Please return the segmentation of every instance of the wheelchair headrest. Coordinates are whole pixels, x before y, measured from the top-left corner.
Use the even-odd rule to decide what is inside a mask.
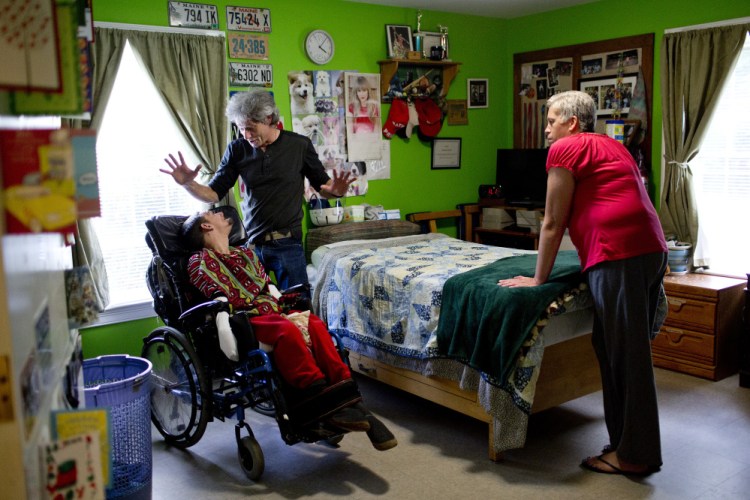
[[[187,247],[181,235],[182,224],[189,216],[179,215],[159,215],[145,221],[148,233],[146,239],[148,244],[152,251],[164,257],[171,255],[190,254],[196,251]],[[248,238],[237,210],[229,206],[222,206],[211,209],[213,211],[222,211],[225,217],[233,219],[232,231],[229,236],[230,246],[241,246]]]

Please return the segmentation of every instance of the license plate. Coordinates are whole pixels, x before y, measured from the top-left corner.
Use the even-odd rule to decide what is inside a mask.
[[[260,86],[271,87],[273,83],[272,65],[268,64],[255,64],[230,62],[230,85],[239,86]]]
[[[268,49],[268,35],[258,35],[242,33],[228,33],[228,49],[230,58],[245,59],[267,60],[269,58]]]
[[[226,6],[227,26],[227,30],[240,31],[264,32],[271,33],[271,24],[270,9]]]
[[[169,7],[170,26],[176,26],[196,28],[218,29],[218,20],[217,9],[215,5],[208,5],[195,3],[173,2],[169,1]]]

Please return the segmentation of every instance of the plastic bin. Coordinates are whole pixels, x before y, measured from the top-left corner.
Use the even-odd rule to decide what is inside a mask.
[[[83,364],[84,394],[87,408],[109,408],[110,412],[111,444],[111,479],[106,491],[106,498],[113,499],[151,500],[152,491],[152,448],[150,410],[150,376],[152,368],[151,362],[145,359],[124,355],[109,355],[86,360]]]
[[[668,247],[668,263],[670,270],[670,274],[676,275],[685,274],[689,271],[690,265],[690,256],[691,244],[680,242],[675,245]]]

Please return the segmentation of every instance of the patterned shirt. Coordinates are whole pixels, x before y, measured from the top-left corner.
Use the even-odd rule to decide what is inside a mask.
[[[270,280],[259,260],[252,250],[242,248],[230,247],[230,254],[221,254],[205,248],[191,257],[188,264],[188,271],[191,283],[195,286],[207,297],[225,296],[234,310],[248,311],[254,315],[277,313],[281,311],[277,300],[269,293],[268,286]]]

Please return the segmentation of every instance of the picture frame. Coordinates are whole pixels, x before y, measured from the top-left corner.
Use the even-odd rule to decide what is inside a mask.
[[[445,37],[445,44],[443,47],[443,59],[449,59],[449,49],[448,34],[443,34],[439,32],[420,32],[423,36],[423,50],[427,57],[429,57],[433,46],[440,46],[443,44],[441,42],[443,37]]]
[[[488,79],[479,79],[469,78],[467,81],[467,96],[468,108],[488,108]]]
[[[447,121],[448,125],[468,125],[468,121],[467,102],[464,100],[447,100]]]
[[[608,116],[613,114],[617,106],[616,102],[611,97],[617,83],[617,76],[610,77],[588,78],[579,80],[579,90],[587,93],[594,98],[597,110],[597,116]],[[620,108],[620,113],[628,113],[630,103],[637,80],[637,74],[629,74],[622,77],[623,85],[622,105]]]
[[[407,25],[386,25],[387,52],[389,58],[396,59],[405,59],[408,52],[413,50],[413,43],[411,27]]]
[[[431,169],[459,169],[461,162],[461,138],[434,138],[432,142]]]

